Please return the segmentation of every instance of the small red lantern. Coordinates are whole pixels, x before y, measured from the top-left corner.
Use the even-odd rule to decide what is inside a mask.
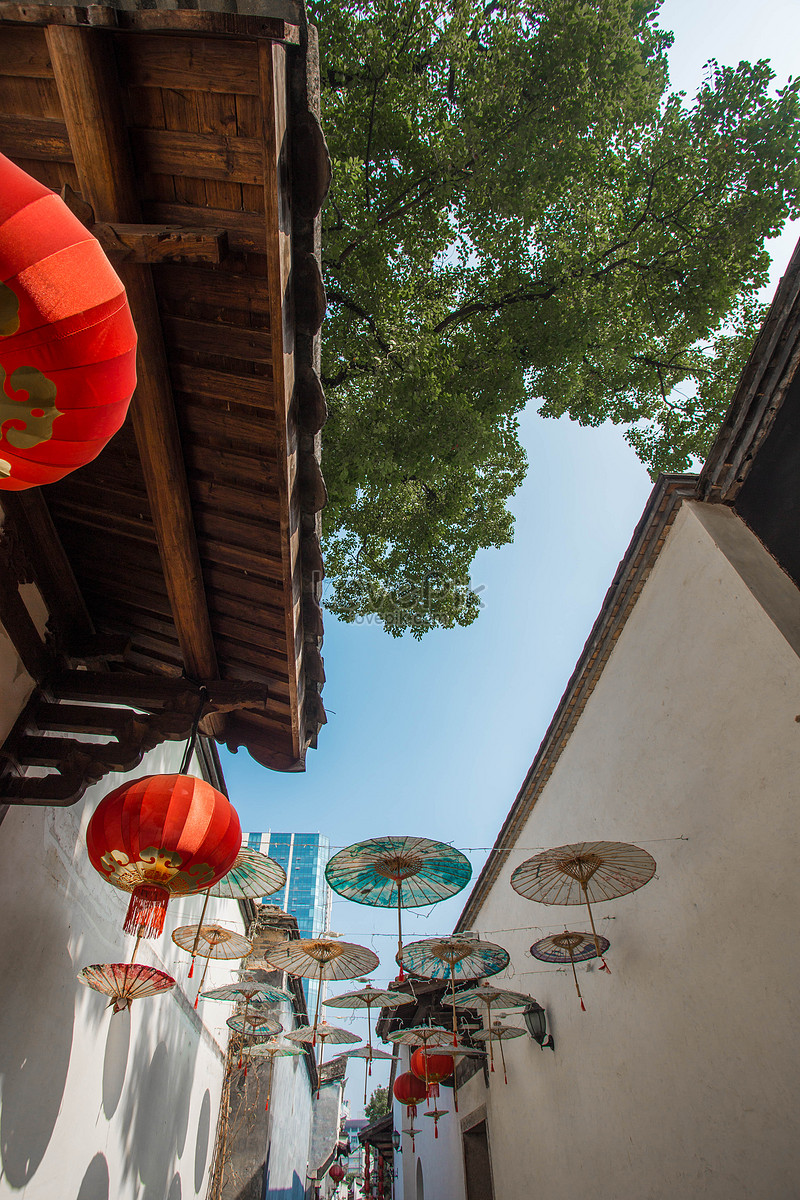
[[[425,1082],[428,1096],[439,1096],[439,1083],[449,1078],[454,1073],[455,1064],[452,1055],[436,1053],[418,1047],[411,1056],[410,1065],[412,1073],[419,1079]]]
[[[200,778],[180,774],[147,776],[122,785],[103,799],[89,822],[86,838],[90,862],[109,883],[132,894],[124,926],[125,932],[154,938],[162,932],[170,894],[191,894],[211,886],[228,872],[241,848],[242,836],[237,813],[226,797]]]
[[[407,1107],[407,1116],[413,1119],[416,1115],[418,1104],[427,1098],[427,1087],[415,1074],[403,1073],[396,1077],[393,1087],[393,1092],[396,1099]]]
[[[18,490],[55,481],[96,457],[124,422],[136,382],[136,335],[124,288],[96,239],[71,212],[61,198],[0,154],[0,490]]]
[[[341,1165],[336,1161],[330,1168],[328,1173],[337,1185],[345,1178],[345,1172]]]

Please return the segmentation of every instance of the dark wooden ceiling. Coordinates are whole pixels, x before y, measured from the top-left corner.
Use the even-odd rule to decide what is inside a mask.
[[[0,149],[48,187],[65,193],[77,214],[96,229],[126,285],[139,336],[138,385],[126,425],[94,462],[42,492],[97,632],[128,636],[127,670],[264,683],[270,696],[265,710],[228,714],[217,737],[276,769],[300,769],[325,717],[322,701],[319,514],[326,497],[319,465],[319,433],[326,411],[316,371],[324,295],[314,250],[314,222],[324,195],[329,164],[313,108],[313,59],[304,31],[281,21],[197,11],[136,11],[0,5]]]

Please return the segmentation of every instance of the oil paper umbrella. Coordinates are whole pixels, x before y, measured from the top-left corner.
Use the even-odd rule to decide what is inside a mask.
[[[172,933],[172,940],[182,949],[206,958],[206,963],[193,1007],[197,1008],[209,963],[212,958],[220,960],[232,960],[244,958],[252,949],[252,943],[242,935],[215,924],[196,926],[181,926]]]
[[[506,989],[498,988],[484,983],[476,987],[459,992],[455,998],[455,1006],[466,1009],[485,1008],[487,1023],[491,1024],[492,1010],[501,1011],[526,1007],[535,1002],[532,996]],[[490,1071],[494,1071],[493,1050],[493,1043],[490,1038],[489,1043]]]
[[[134,999],[144,998],[169,990],[175,986],[176,980],[165,972],[140,964],[96,964],[85,967],[79,972],[77,977],[81,983],[112,998],[109,1006],[117,1013],[130,1006]]]
[[[324,1020],[313,1026],[302,1026],[292,1032],[286,1034],[286,1039],[294,1042],[315,1044],[318,1039],[321,1045],[319,1060],[317,1066],[320,1072],[324,1054],[325,1043],[338,1044],[353,1044],[360,1041],[360,1037],[346,1029],[330,1025]],[[319,1098],[319,1085],[318,1087],[317,1098]]]
[[[355,991],[343,993],[323,1002],[326,1007],[334,1007],[357,1010],[366,1008],[368,1027],[368,1050],[372,1052],[371,1033],[371,1009],[375,1007],[391,1009],[403,1006],[412,1002],[414,998],[405,993],[399,993],[395,991],[376,988],[369,983]],[[371,1075],[371,1067],[372,1057],[371,1053],[367,1057],[367,1074]]]
[[[398,1057],[374,1047],[371,1044],[367,1046],[361,1046],[349,1051],[345,1051],[345,1056],[349,1058],[364,1058],[365,1064],[364,1102],[366,1105],[368,1068],[371,1074],[371,1064],[373,1060],[391,1060]]]
[[[567,845],[548,850],[529,859],[516,868],[511,877],[511,886],[523,897],[540,903],[573,905],[586,902],[598,957],[602,959],[602,969],[609,970],[602,956],[599,936],[596,932],[591,904],[617,898],[636,890],[650,881],[656,871],[656,862],[648,852],[634,845],[616,842],[594,841]]]
[[[396,908],[398,915],[398,957],[400,981],[404,980],[402,958],[402,908],[426,907],[457,894],[469,881],[472,871],[469,861],[461,852],[444,843],[416,837],[382,837],[356,843],[341,850],[329,861],[326,870],[326,880],[336,893],[355,902],[369,906]]]
[[[251,1005],[273,1005],[280,1002],[293,1000],[290,992],[283,989],[255,980],[245,978],[201,993],[202,998],[226,1002],[238,1003],[245,1002],[244,1014],[247,1015]],[[242,1067],[242,1057],[241,1053],[238,1066]]]
[[[286,874],[284,868],[273,859],[257,851],[246,848],[242,848],[225,876],[205,892],[205,897],[197,933],[204,923],[209,897],[238,900],[247,899],[270,895],[280,890],[286,882]],[[193,976],[197,946],[196,942],[192,950],[192,960],[189,972],[189,978]]]
[[[421,1047],[426,1050],[446,1049],[447,1054],[451,1056],[482,1056],[482,1051],[453,1042],[452,1032],[443,1027],[422,1025],[399,1030],[388,1035],[388,1040],[396,1045],[403,1044],[415,1047]],[[454,1098],[457,1111],[457,1085],[454,1077]],[[438,1130],[437,1124],[434,1131]]]
[[[301,1046],[283,1040],[281,1041],[269,1042],[252,1047],[249,1051],[249,1059],[265,1057],[269,1059],[269,1065],[265,1111],[269,1109],[275,1057],[299,1056],[305,1053]]]
[[[478,1042],[487,1041],[491,1044],[496,1039],[499,1043],[505,1083],[507,1084],[507,1075],[503,1047],[503,1041],[525,1035],[526,1030],[521,1028],[503,1024],[499,1021],[494,1021],[490,1027],[472,1034],[472,1040]]]
[[[244,1036],[274,1035],[282,1032],[283,1028],[277,1018],[265,1011],[252,1010],[248,1013],[237,1013],[226,1019],[228,1027]]]
[[[294,940],[279,943],[265,952],[264,961],[271,966],[293,975],[318,981],[317,998],[313,1027],[315,1032],[319,1023],[319,1013],[322,981],[355,979],[375,969],[379,964],[379,958],[374,952],[363,946],[339,940],[335,935],[328,933],[315,938]]]
[[[460,935],[453,935],[445,938],[430,938],[409,944],[402,950],[402,962],[410,973],[429,979],[450,981],[452,1002],[452,1029],[453,1045],[457,1044],[457,1023],[455,997],[455,983],[493,975],[505,969],[510,961],[509,953],[499,945]]]
[[[542,961],[561,964],[571,963],[576,989],[582,1010],[586,1011],[575,967],[576,963],[590,960],[605,955],[611,945],[604,936],[568,931],[562,933],[552,935],[538,941],[530,949],[533,956]]]

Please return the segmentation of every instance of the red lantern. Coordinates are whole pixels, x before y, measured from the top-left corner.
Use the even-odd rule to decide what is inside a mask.
[[[328,1173],[337,1185],[345,1178],[345,1172],[341,1165],[336,1161],[330,1168]]]
[[[18,490],[55,481],[96,457],[124,422],[136,382],[136,335],[123,286],[97,241],[57,196],[0,153],[0,490]]]
[[[425,1082],[428,1096],[439,1096],[439,1084],[451,1076],[455,1066],[453,1056],[446,1054],[436,1053],[419,1048],[413,1052],[410,1062],[411,1071],[416,1077]]]
[[[228,872],[241,848],[242,837],[238,814],[225,796],[201,779],[183,774],[147,776],[122,785],[104,798],[90,820],[86,836],[90,861],[109,883],[132,894],[124,927],[126,932],[151,937],[161,934],[170,894],[190,894],[209,887]]]
[[[407,1105],[407,1115],[413,1119],[416,1115],[418,1103],[426,1099],[427,1095],[427,1087],[415,1074],[405,1073],[396,1077],[393,1087],[393,1092],[396,1099],[402,1104]]]

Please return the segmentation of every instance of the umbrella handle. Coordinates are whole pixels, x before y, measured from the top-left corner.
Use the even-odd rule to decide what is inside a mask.
[[[401,891],[402,885],[402,879],[397,879],[397,900],[398,922],[398,960],[399,969],[398,980],[404,983],[405,979],[402,957],[402,922],[401,918],[402,910],[402,895]]]
[[[203,988],[208,967],[210,960],[210,955],[206,957],[206,961],[203,973],[194,1004],[194,1008],[197,1009],[199,1002],[200,994]]]
[[[210,893],[207,889],[205,896],[204,903],[191,952],[191,963],[188,977],[192,978],[194,970],[194,961],[197,953],[197,949],[201,931],[207,908]]]

